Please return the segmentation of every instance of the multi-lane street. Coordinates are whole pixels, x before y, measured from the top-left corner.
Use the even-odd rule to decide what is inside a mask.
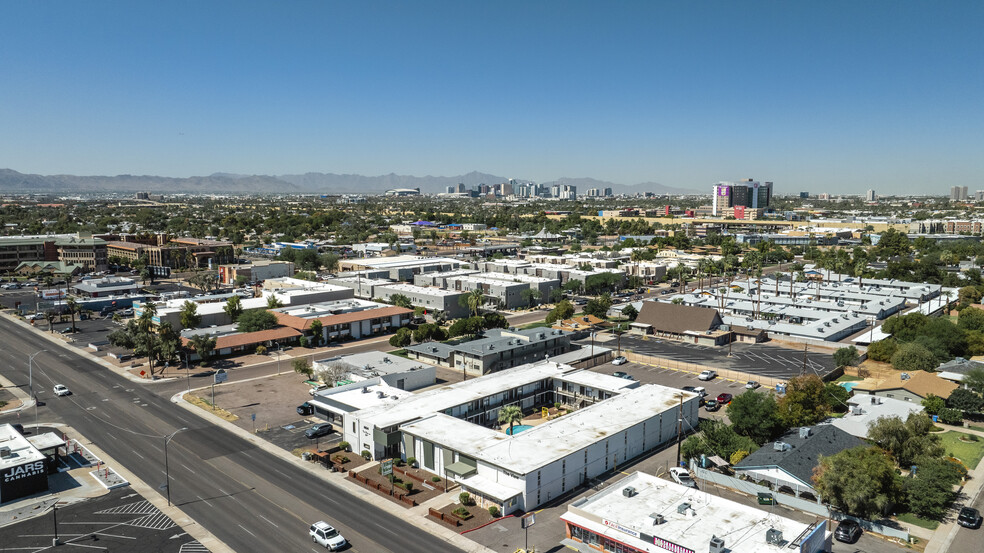
[[[352,552],[409,552],[460,551],[445,541],[310,476],[304,470],[282,460],[227,431],[186,412],[168,401],[169,387],[160,390],[130,382],[91,360],[50,343],[36,334],[5,319],[0,319],[0,358],[5,376],[26,391],[28,383],[28,356],[40,350],[49,350],[34,357],[34,388],[45,405],[37,411],[42,422],[63,422],[71,425],[148,484],[156,488],[164,483],[164,437],[183,428],[168,445],[168,454],[172,502],[236,551],[315,551],[307,532],[311,522],[324,519],[335,525],[352,544]],[[50,390],[55,383],[67,385],[74,395],[55,398]],[[33,423],[33,412],[22,416],[21,423]],[[9,414],[0,421],[9,422]]]

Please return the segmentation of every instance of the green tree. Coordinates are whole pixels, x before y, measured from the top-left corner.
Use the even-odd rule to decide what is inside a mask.
[[[484,301],[484,295],[481,289],[475,289],[465,296],[467,305],[474,317],[480,315],[480,310]]]
[[[515,424],[522,421],[523,415],[522,411],[519,406],[513,405],[508,405],[502,408],[501,408],[498,414],[498,423],[509,425],[509,429],[508,431],[509,435],[513,435],[513,428]]]
[[[930,371],[937,366],[937,358],[931,351],[921,344],[917,343],[903,343],[898,345],[896,351],[892,356],[891,361],[892,367],[900,371],[913,372],[920,370]]]
[[[818,466],[814,469],[813,478],[814,486],[825,502],[846,513],[863,518],[869,518],[881,515],[902,497],[902,480],[896,475],[894,465],[889,457],[876,447],[858,446],[830,456],[821,456]]]
[[[228,315],[234,324],[242,314],[244,310],[242,306],[241,298],[237,295],[233,295],[227,299],[225,306],[223,307],[223,311]]]
[[[970,389],[960,387],[954,390],[946,400],[947,407],[961,410],[965,412],[976,413],[981,411],[984,406],[984,399]]]
[[[984,369],[980,368],[973,368],[966,373],[962,382],[963,385],[980,395],[984,395]]]
[[[708,456],[717,455],[729,460],[737,451],[753,451],[759,446],[750,438],[740,435],[730,426],[719,421],[711,419],[700,420],[697,433],[690,436],[681,444],[681,453],[685,459],[698,458],[703,454]]]
[[[267,298],[267,309],[276,309],[284,306],[282,302],[279,298],[277,298],[275,294],[270,294]]]
[[[411,337],[412,331],[408,328],[405,327],[398,329],[394,335],[390,337],[389,344],[394,347],[403,348],[410,345],[412,339]]]
[[[238,275],[235,279],[235,286],[240,287],[241,287],[249,283],[249,279],[244,275]]]
[[[189,340],[189,344],[193,350],[200,357],[200,363],[204,366],[208,366],[211,360],[216,344],[216,338],[208,334],[194,334]]]
[[[603,319],[607,319],[607,313],[612,303],[610,295],[605,293],[588,301],[584,308],[584,313],[590,315]]]
[[[880,340],[870,344],[867,352],[868,354],[868,358],[874,361],[885,362],[890,362],[897,349],[897,342],[891,338]]]
[[[548,324],[552,324],[559,320],[565,320],[570,318],[574,315],[575,309],[572,303],[567,300],[562,300],[556,304],[554,308],[547,314],[545,321]]]
[[[945,408],[946,406],[944,399],[938,396],[929,393],[921,402],[921,404],[924,408],[924,412],[930,416],[939,414],[941,410]]]
[[[922,457],[916,460],[917,468],[915,476],[905,480],[905,488],[906,502],[910,511],[918,516],[934,520],[942,520],[951,504],[957,496],[952,489],[966,474],[966,469],[956,461],[945,459]]]
[[[844,367],[856,365],[859,359],[857,348],[855,346],[851,345],[852,346],[840,348],[833,354],[833,358],[837,367]]]
[[[307,357],[299,357],[293,359],[292,364],[293,370],[297,373],[307,377],[309,379],[313,376],[313,370],[310,362]]]
[[[448,335],[452,338],[481,332],[484,322],[484,318],[476,316],[457,320],[448,328]]]
[[[405,295],[401,294],[395,294],[390,296],[389,300],[392,305],[408,309],[412,309],[413,307],[410,298]]]
[[[201,324],[202,318],[197,312],[198,305],[196,302],[188,301],[184,301],[180,313],[180,321],[182,328],[189,329],[197,328]]]
[[[778,401],[778,416],[786,427],[810,426],[824,419],[829,415],[830,407],[824,382],[817,375],[805,375],[790,379],[787,385],[787,393]]]
[[[321,264],[325,269],[329,273],[336,273],[339,268],[339,263],[340,257],[336,254],[332,253],[328,253],[321,256]]]
[[[312,334],[312,339],[313,345],[317,346],[321,344],[324,336],[323,328],[323,324],[319,319],[315,319],[311,321],[308,327]]]
[[[907,468],[917,456],[926,455],[933,457],[939,457],[944,451],[938,435],[930,433],[933,424],[931,419],[926,415],[921,413],[914,413],[909,415],[904,423],[899,417],[880,417],[875,421],[869,424],[868,439],[891,454],[899,465]]]
[[[761,444],[782,434],[786,429],[777,415],[778,411],[778,404],[771,393],[750,390],[734,397],[726,409],[729,420],[733,421],[732,427],[738,434],[749,437],[757,443]]]
[[[75,318],[81,307],[74,298],[67,298],[65,301],[65,307],[71,317],[72,331],[74,333],[77,331]]]
[[[236,327],[239,332],[254,332],[271,329],[277,326],[278,322],[276,316],[272,312],[261,310],[253,310],[242,313],[238,318]]]
[[[629,319],[631,321],[635,321],[638,315],[638,311],[631,303],[621,310],[622,315]]]
[[[531,288],[527,288],[520,292],[521,296],[528,304],[531,308],[535,305],[537,301],[542,295],[540,291],[536,289]]]
[[[850,392],[842,386],[834,383],[825,383],[824,387],[827,394],[828,403],[833,411],[838,412],[845,412],[849,409],[847,401],[850,397]]]

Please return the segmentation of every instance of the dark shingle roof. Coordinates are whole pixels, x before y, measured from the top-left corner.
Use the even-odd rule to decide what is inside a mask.
[[[637,317],[636,322],[652,325],[653,330],[678,334],[682,334],[687,331],[703,332],[709,330],[716,329],[722,322],[717,310],[712,308],[691,306],[653,301],[645,301]]]
[[[832,425],[821,425],[810,428],[810,435],[806,438],[800,438],[799,428],[792,429],[775,442],[788,443],[792,447],[784,451],[777,451],[774,446],[774,442],[769,442],[735,465],[736,469],[768,468],[777,467],[784,470],[806,484],[812,486],[812,473],[819,461],[819,456],[830,456],[847,449],[864,444],[861,440]]]

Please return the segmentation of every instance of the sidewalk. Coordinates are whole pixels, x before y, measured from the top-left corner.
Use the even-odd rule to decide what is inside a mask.
[[[925,553],[944,553],[949,550],[950,545],[960,527],[956,521],[956,516],[960,506],[954,505],[950,512],[951,516],[938,527],[927,544]],[[960,490],[968,498],[967,505],[973,503],[984,488],[984,460],[982,460],[975,469],[969,472],[967,484]],[[953,426],[936,423],[940,427],[946,429],[984,437],[984,432],[962,427]],[[918,535],[913,528],[909,528],[910,533]]]
[[[10,405],[0,410],[0,414],[6,414],[19,412],[34,406],[35,402],[30,396],[30,394],[14,384],[0,373],[0,386],[14,396],[16,401],[20,401],[19,405]]]
[[[186,402],[182,397],[184,392],[172,396],[171,401],[193,414],[210,421],[284,461],[294,464],[329,485],[360,500],[364,501],[433,535],[438,536],[467,553],[493,553],[492,550],[461,535],[425,517],[427,511],[425,505],[432,506],[441,496],[409,510],[348,479],[344,473],[333,473],[314,463],[304,461],[288,452],[231,423],[212,415],[208,412]]]

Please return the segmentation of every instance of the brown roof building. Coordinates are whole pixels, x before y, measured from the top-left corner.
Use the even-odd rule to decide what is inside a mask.
[[[917,371],[910,373],[898,373],[882,379],[866,379],[856,383],[852,388],[855,394],[867,394],[919,403],[930,394],[946,399],[959,385],[954,382],[944,379],[933,373],[922,371]],[[908,378],[902,379],[905,374]]]
[[[717,310],[712,308],[685,305],[652,301],[645,301],[632,327],[657,336],[708,345],[719,345],[727,343],[731,332],[719,330],[722,320]]]

